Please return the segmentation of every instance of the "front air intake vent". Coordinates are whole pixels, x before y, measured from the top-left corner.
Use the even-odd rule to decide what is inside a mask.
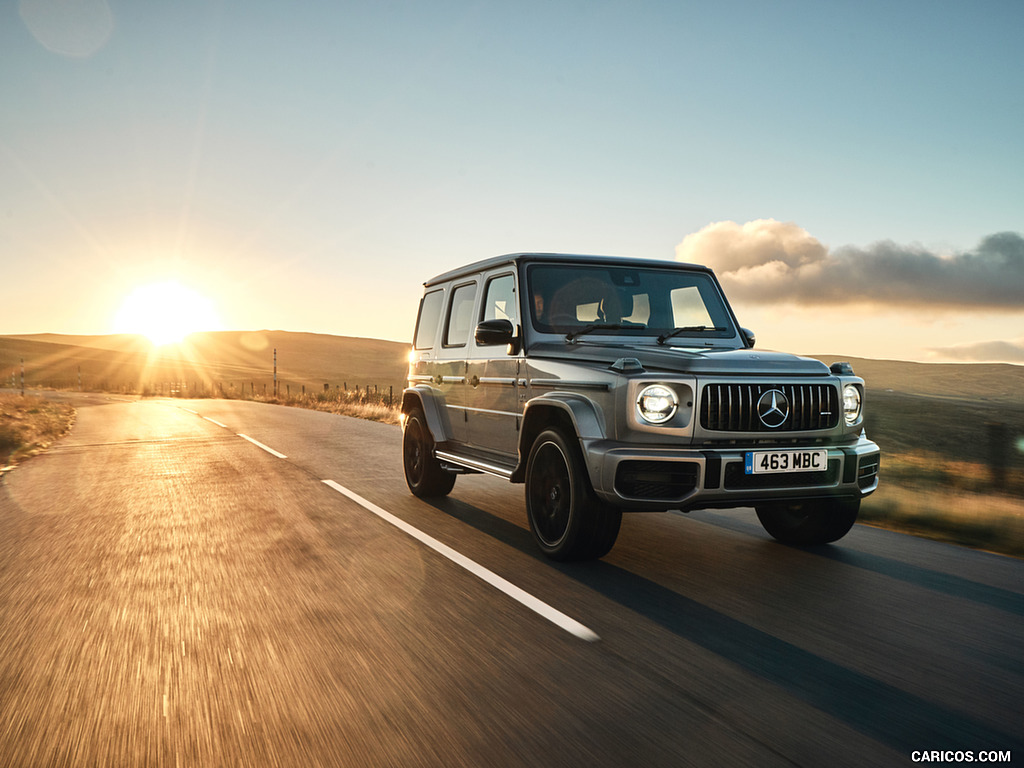
[[[617,470],[615,484],[616,490],[625,497],[655,500],[673,501],[682,499],[696,488],[699,474],[699,464],[685,462],[628,460],[620,463]]]
[[[706,384],[702,391],[700,406],[700,425],[705,430],[727,432],[754,432],[758,433],[831,429],[838,425],[840,416],[838,392],[834,384],[785,384],[765,383],[745,384]]]

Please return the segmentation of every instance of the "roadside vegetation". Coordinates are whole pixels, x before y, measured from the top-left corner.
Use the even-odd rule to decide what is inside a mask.
[[[882,453],[879,489],[863,502],[860,520],[868,524],[1024,558],[1024,407],[1019,390],[1001,392],[1002,388],[986,390],[975,381],[976,396],[929,395],[887,390],[867,392],[867,434],[880,445]],[[961,366],[967,373],[974,375],[973,366]],[[908,389],[914,384],[903,382]]]
[[[203,393],[174,392],[173,397],[237,399],[315,410],[396,425],[400,424],[400,393],[397,397],[392,386],[385,388],[366,387],[349,390],[335,388],[313,393],[292,394],[286,391],[277,395],[241,390],[208,391]],[[159,396],[158,392],[144,391],[143,397]]]
[[[327,412],[395,425],[399,425],[400,403],[388,402],[382,398],[367,397],[357,394],[342,392],[332,396],[332,393],[318,393],[314,395],[271,397],[263,401],[283,405]]]
[[[37,396],[6,393],[0,393],[0,470],[14,464],[20,460],[44,450],[70,429],[75,413],[74,408],[65,403],[50,401]]]
[[[883,451],[880,488],[862,503],[860,521],[866,524],[1017,557],[1024,557],[1024,473],[1019,469],[1009,471],[997,488],[992,480],[992,468],[984,463],[948,460],[935,453],[888,454]]]

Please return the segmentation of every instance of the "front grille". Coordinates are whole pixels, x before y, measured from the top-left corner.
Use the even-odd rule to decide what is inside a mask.
[[[680,500],[696,488],[699,471],[699,467],[696,463],[659,461],[643,461],[632,460],[621,462],[618,466],[615,483],[617,492],[625,497],[658,500]]]
[[[790,384],[758,383],[748,384],[731,383],[727,384],[708,384],[703,388],[700,406],[700,424],[704,430],[731,432],[776,432],[831,429],[838,425],[840,416],[838,394],[835,384]],[[788,405],[788,414],[777,426],[770,417],[767,424],[758,416],[758,402],[764,394],[773,390],[781,391]]]
[[[745,474],[743,462],[727,463],[725,473],[725,489],[733,490],[773,489],[777,488],[834,486],[838,482],[840,461],[834,459],[828,461],[828,468],[822,471],[812,472],[759,474]]]

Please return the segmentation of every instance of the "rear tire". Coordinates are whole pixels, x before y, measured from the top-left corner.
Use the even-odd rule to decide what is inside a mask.
[[[456,476],[443,468],[434,455],[434,442],[427,426],[423,411],[417,407],[412,409],[406,416],[403,435],[403,464],[408,487],[415,496],[426,498],[447,495],[453,488]]]
[[[859,511],[860,501],[844,499],[816,499],[799,502],[758,506],[756,512],[761,524],[769,534],[782,543],[803,546],[821,545],[837,541],[849,532],[856,521]]]
[[[526,470],[526,506],[531,530],[540,549],[550,558],[562,561],[600,558],[610,551],[616,540],[621,522],[621,511],[597,498],[590,483],[579,447],[560,430],[552,429],[539,434],[531,449]]]

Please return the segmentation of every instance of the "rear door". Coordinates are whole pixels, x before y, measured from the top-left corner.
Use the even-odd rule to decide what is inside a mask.
[[[444,399],[451,428],[451,438],[454,443],[464,444],[468,441],[467,404],[467,358],[470,353],[479,281],[471,279],[457,283],[452,287],[441,335],[441,345],[436,357],[434,384],[440,391]]]

